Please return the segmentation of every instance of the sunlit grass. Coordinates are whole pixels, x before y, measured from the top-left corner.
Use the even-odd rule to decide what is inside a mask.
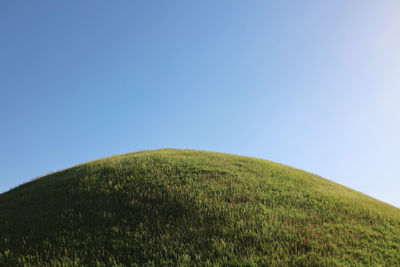
[[[157,150],[122,155],[91,162],[58,172],[20,186],[0,196],[0,266],[46,265],[77,266],[194,265],[198,266],[239,265],[377,265],[400,266],[400,210],[347,188],[306,172],[268,161],[232,155],[188,150]]]

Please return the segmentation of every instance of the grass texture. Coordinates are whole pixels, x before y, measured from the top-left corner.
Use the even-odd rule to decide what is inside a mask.
[[[126,154],[90,162],[48,175],[20,186],[0,196],[0,266],[271,266],[318,266],[322,265],[337,266],[400,266],[400,210],[394,207],[310,173],[268,161],[247,157],[199,151],[165,149]]]

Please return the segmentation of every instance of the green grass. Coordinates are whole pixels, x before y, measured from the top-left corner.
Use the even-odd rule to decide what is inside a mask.
[[[90,162],[37,179],[0,195],[0,266],[48,265],[53,266],[141,266],[180,265],[184,266],[329,265],[365,265],[400,266],[400,210],[394,207],[312,174],[276,163],[248,157],[198,151],[168,149],[133,153]]]

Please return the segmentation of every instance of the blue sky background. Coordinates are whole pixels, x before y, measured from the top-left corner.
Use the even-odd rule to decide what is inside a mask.
[[[207,150],[253,156],[283,163],[315,173],[389,203],[400,206],[400,34],[400,1],[203,1],[93,1],[16,1],[0,2],[0,192],[4,192],[34,177],[97,158],[139,150],[171,147]]]

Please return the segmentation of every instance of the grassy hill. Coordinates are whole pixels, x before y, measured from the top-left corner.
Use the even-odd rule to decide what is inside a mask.
[[[247,157],[198,151],[169,150],[146,151],[111,157],[87,163],[40,178],[0,195],[0,266],[46,265],[57,266],[125,266],[194,265],[198,266],[313,265],[371,265],[400,266],[400,210],[362,194],[312,174],[276,163]]]

